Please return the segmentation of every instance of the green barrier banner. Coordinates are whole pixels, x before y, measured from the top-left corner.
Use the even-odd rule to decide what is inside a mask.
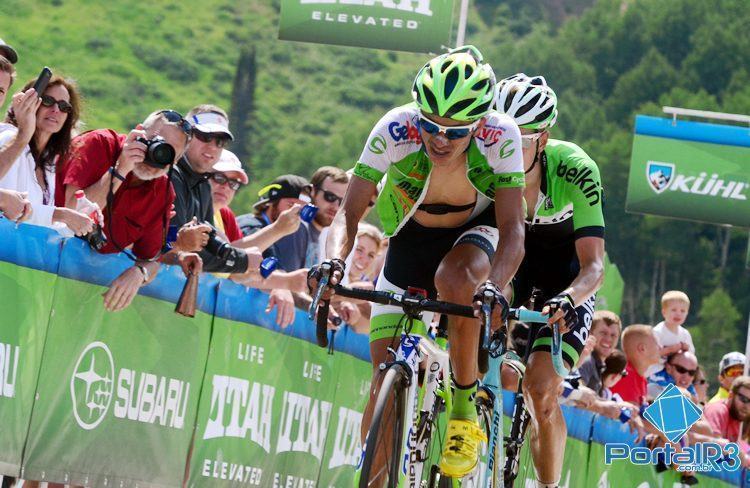
[[[211,316],[199,311],[193,319],[177,316],[170,303],[138,295],[130,307],[118,313],[106,312],[102,305],[102,287],[58,276],[54,292],[53,312],[50,321],[24,460],[24,478],[29,479],[53,479],[71,484],[91,486],[179,486],[184,476],[185,460],[189,449],[210,339]]]
[[[33,270],[0,260],[0,318],[0,404],[0,472],[19,474],[21,467],[21,457],[28,430],[45,339],[56,279],[56,263],[51,263],[52,272]],[[48,245],[45,241],[29,242],[27,252],[32,255],[49,254],[56,262],[60,244],[59,240]]]
[[[726,224],[750,228],[750,131],[741,127],[681,121],[642,116],[637,116],[633,144],[626,207],[629,212],[644,213],[716,224]]]
[[[453,0],[282,0],[279,39],[417,52],[441,52],[450,42],[453,8]]]
[[[328,354],[326,350],[304,340],[277,333],[259,326],[216,317],[212,342],[198,416],[188,486],[241,486],[286,487],[351,486],[355,467],[359,460],[361,414],[369,385],[369,365],[344,353]]]
[[[597,310],[609,310],[619,315],[621,312],[622,301],[624,290],[624,282],[617,266],[610,261],[608,255],[605,253],[604,274],[604,281],[596,296],[596,304],[595,306]]]

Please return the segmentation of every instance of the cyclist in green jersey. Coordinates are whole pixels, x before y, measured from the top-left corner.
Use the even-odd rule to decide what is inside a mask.
[[[376,207],[391,244],[376,288],[394,291],[412,286],[425,289],[432,298],[439,294],[442,300],[469,305],[488,288],[496,299],[492,314],[498,325],[507,313],[508,303],[500,291],[507,286],[523,258],[523,162],[519,129],[512,119],[493,110],[496,83],[494,73],[475,47],[466,45],[432,59],[419,70],[412,88],[414,103],[391,110],[376,124],[355,167],[344,201],[331,227],[326,246],[334,284],[344,275],[344,262],[354,243],[358,224],[380,180],[386,177]],[[479,443],[485,438],[479,426],[473,398],[477,387],[477,353],[480,327],[478,320],[451,317],[447,323],[455,385],[452,411],[440,466],[445,476],[463,477],[477,465]],[[388,347],[396,348],[400,337],[402,312],[394,307],[373,306],[370,335],[373,376],[370,400],[363,416],[362,435],[365,440],[380,382],[379,365],[388,360]],[[311,270],[311,287],[316,288],[321,267]],[[419,330],[431,322],[430,314],[425,314]]]
[[[548,324],[561,323],[563,358],[570,369],[575,366],[588,336],[593,314],[595,294],[603,281],[604,239],[604,222],[602,210],[603,193],[597,164],[576,144],[549,138],[549,129],[554,125],[557,115],[557,97],[542,76],[528,77],[521,72],[498,83],[497,110],[514,118],[521,130],[526,184],[524,195],[526,210],[525,257],[512,283],[512,304],[519,305],[528,301],[534,287],[541,290],[545,313],[552,313]],[[545,325],[534,341],[523,381],[524,400],[532,418],[531,449],[536,470],[538,487],[557,487],[560,479],[567,431],[557,399],[558,387],[563,379],[555,373],[551,358],[551,328]]]

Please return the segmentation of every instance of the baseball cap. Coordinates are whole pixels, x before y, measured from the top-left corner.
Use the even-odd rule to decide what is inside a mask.
[[[740,365],[744,366],[746,360],[746,356],[740,352],[734,351],[735,352],[730,352],[724,355],[721,360],[719,370],[722,373],[727,369],[733,366]]]
[[[18,61],[18,57],[16,52],[11,46],[6,44],[1,38],[0,40],[0,55],[2,55],[6,58],[13,64],[14,64]]]
[[[227,119],[221,115],[213,112],[205,112],[196,114],[190,117],[189,121],[193,126],[193,128],[205,134],[218,133],[222,133],[228,135],[231,140],[235,140],[228,127],[229,123]]]
[[[216,164],[214,164],[213,169],[215,172],[234,173],[240,173],[240,179],[243,184],[248,184],[249,179],[239,159],[233,152],[223,149],[219,158]]]
[[[303,192],[309,185],[308,180],[303,177],[295,175],[287,174],[278,177],[270,184],[259,191],[260,200],[252,206],[255,209],[265,204],[284,198],[297,198],[308,203],[311,201],[309,196]]]

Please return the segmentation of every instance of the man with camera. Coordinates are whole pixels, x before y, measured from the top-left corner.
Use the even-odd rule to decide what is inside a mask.
[[[58,172],[58,184],[55,197],[58,204],[73,208],[77,206],[76,191],[83,190],[86,198],[102,210],[103,236],[87,237],[92,246],[96,237],[105,242],[97,250],[103,253],[127,252],[133,255],[134,264],[115,279],[104,296],[104,307],[111,312],[126,308],[142,286],[152,281],[159,269],[158,257],[165,245],[167,228],[175,194],[166,175],[178,157],[183,154],[190,139],[191,127],[178,112],[163,110],[150,114],[143,123],[126,135],[107,129],[94,130],[80,135],[73,140],[70,153]],[[180,263],[184,270],[200,268],[201,263],[197,255],[178,251],[171,259]],[[197,240],[186,232],[179,241]]]
[[[183,157],[179,160],[170,176],[176,194],[175,201],[175,215],[171,223],[183,231],[187,228],[196,229],[203,233],[202,240],[189,250],[198,252],[203,261],[203,270],[213,272],[257,274],[262,257],[255,246],[245,249],[233,247],[216,236],[213,219],[214,213],[211,187],[208,181],[223,149],[234,138],[228,127],[228,117],[225,111],[215,105],[205,104],[194,107],[187,115],[187,119],[192,126],[192,138]],[[294,318],[294,313],[281,313],[282,309],[293,311],[293,297],[289,290],[275,289],[270,292],[269,309],[278,306],[277,322],[282,326],[287,326]]]

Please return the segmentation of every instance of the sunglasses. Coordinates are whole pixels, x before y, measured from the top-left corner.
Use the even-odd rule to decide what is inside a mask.
[[[420,114],[419,119],[419,125],[420,129],[433,136],[437,135],[441,132],[444,133],[446,138],[450,140],[454,140],[461,139],[468,136],[477,126],[482,119],[478,120],[471,124],[462,126],[444,126],[433,122]]]
[[[69,114],[73,111],[72,105],[68,102],[64,100],[58,100],[48,95],[42,95],[41,98],[43,106],[47,107],[51,107],[56,104],[57,104],[59,110],[64,113]]]
[[[707,380],[705,379],[702,379],[695,381],[694,384],[701,385],[703,385],[707,384]]]
[[[737,368],[739,369],[732,369],[728,370],[723,373],[723,376],[730,378],[733,378],[738,377],[742,375],[744,370],[741,368]]]
[[[323,196],[325,201],[331,203],[338,202],[339,205],[341,205],[343,201],[343,198],[338,196],[334,193],[330,191],[322,189],[323,188],[317,187],[316,186],[316,190],[321,191],[323,192]]]
[[[750,398],[738,392],[736,393],[735,394],[735,398],[736,397],[744,404],[750,404]]]
[[[672,365],[679,374],[688,374],[691,376],[695,376],[697,372],[697,369],[687,369],[679,365],[671,363],[668,363]]]
[[[181,131],[187,135],[189,140],[191,138],[193,133],[192,126],[180,113],[173,110],[163,110],[158,113],[164,116],[164,117],[168,122],[177,124]]]
[[[541,138],[542,132],[535,132],[537,133],[525,134],[521,134],[522,149],[527,149],[531,147],[537,139]]]
[[[209,143],[214,142],[218,148],[223,148],[229,143],[230,139],[227,135],[223,134],[207,134],[194,129],[193,130],[193,136],[200,141],[204,143]]]
[[[225,174],[219,173],[215,173],[210,176],[218,185],[228,185],[230,189],[236,191],[242,186],[242,182],[236,179],[228,178]]]

